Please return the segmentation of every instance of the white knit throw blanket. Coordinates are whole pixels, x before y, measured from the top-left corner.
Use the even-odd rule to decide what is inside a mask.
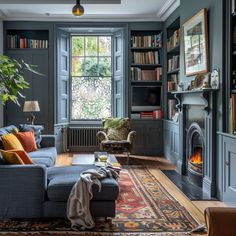
[[[93,169],[90,169],[81,173],[80,178],[75,184],[72,189],[69,196],[67,204],[67,216],[71,223],[71,227],[76,230],[81,229],[90,229],[95,227],[95,223],[91,215],[90,210],[90,201],[93,197],[92,188],[93,184],[97,184],[101,192],[101,184],[100,179],[107,177],[118,179],[118,175],[115,171],[102,167],[97,170]]]

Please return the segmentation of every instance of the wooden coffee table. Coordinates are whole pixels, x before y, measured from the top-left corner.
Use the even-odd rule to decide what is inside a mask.
[[[73,156],[72,163],[73,167],[75,165],[96,165],[97,162],[95,162],[95,155],[93,154],[74,154]],[[116,159],[115,155],[111,154],[107,154],[108,156],[108,162],[112,163],[110,164],[118,163],[117,159]]]

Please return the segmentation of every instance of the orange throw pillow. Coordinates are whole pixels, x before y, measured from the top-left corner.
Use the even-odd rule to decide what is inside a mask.
[[[0,151],[5,162],[9,164],[17,164],[24,165],[24,163],[21,159],[18,154],[10,151],[0,150]]]
[[[34,164],[32,160],[28,154],[23,150],[12,150],[12,152],[16,153],[21,159],[22,160],[24,164]]]
[[[38,149],[35,141],[34,132],[28,131],[30,132],[19,132],[15,133],[15,135],[20,142],[26,152],[30,152],[35,151]]]
[[[9,134],[3,135],[1,138],[3,146],[5,150],[14,150],[12,149],[20,150],[24,150],[24,149],[20,142],[14,134],[10,133]]]

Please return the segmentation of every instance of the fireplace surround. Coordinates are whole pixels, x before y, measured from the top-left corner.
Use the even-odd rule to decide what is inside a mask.
[[[177,169],[178,173],[184,176],[187,176],[189,180],[197,186],[202,187],[203,195],[210,198],[215,197],[216,185],[216,179],[215,175],[216,169],[216,126],[216,109],[215,105],[216,97],[215,90],[211,89],[204,89],[206,90],[183,91],[173,92],[174,95],[177,101],[177,106],[179,114],[179,138],[180,145],[179,158],[177,162]],[[200,160],[195,160],[196,158]]]

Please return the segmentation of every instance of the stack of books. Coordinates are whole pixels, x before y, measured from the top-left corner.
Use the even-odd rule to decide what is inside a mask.
[[[180,29],[179,29],[175,31],[174,31],[173,35],[167,40],[167,51],[171,51],[170,50],[176,47],[180,44]]]
[[[174,56],[170,59],[168,61],[168,72],[170,72],[174,70],[179,69],[180,61],[180,57],[181,56],[177,55],[175,56]]]

